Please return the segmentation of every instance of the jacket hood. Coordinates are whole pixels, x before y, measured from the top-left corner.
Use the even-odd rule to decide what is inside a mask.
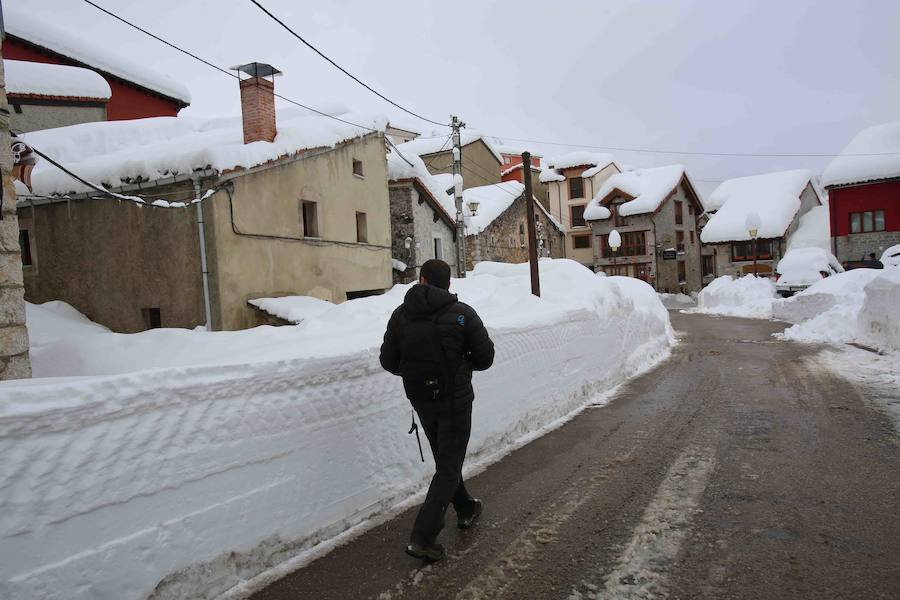
[[[413,286],[407,293],[404,299],[403,306],[408,313],[414,315],[430,315],[450,304],[457,302],[457,295],[453,294],[446,290],[431,285],[419,283]]]

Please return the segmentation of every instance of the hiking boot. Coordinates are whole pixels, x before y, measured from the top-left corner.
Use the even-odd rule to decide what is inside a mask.
[[[409,543],[404,551],[410,556],[429,562],[435,562],[444,558],[445,554],[445,548],[440,544],[436,543],[430,546],[425,546],[414,543]]]
[[[470,515],[463,517],[458,517],[458,529],[467,529],[473,526],[481,515],[483,510],[483,505],[481,501],[477,499],[472,499],[472,503],[473,509]]]

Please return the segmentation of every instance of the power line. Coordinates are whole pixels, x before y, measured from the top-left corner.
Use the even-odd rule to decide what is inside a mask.
[[[379,92],[339,65],[333,60],[301,36],[280,19],[277,17],[256,0],[249,0],[263,12],[280,25],[292,35],[317,54],[333,66],[362,86],[385,101],[405,112],[421,120],[440,126],[447,126],[446,124],[425,117],[413,111],[408,109]]]
[[[239,79],[239,76],[235,73],[222,68],[209,61],[178,46],[133,23],[97,4],[91,0],[82,0],[87,4],[125,24],[182,53],[234,79]],[[322,116],[353,126],[373,132],[378,130],[374,128],[356,123],[331,115],[286,97],[276,92],[274,96],[292,104]]]

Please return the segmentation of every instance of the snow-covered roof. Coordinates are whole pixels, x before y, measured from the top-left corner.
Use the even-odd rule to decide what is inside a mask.
[[[405,155],[414,154],[419,156],[423,156],[452,150],[452,143],[448,136],[435,136],[433,137],[421,137],[399,145],[400,151]],[[460,143],[462,147],[467,146],[480,140],[484,143],[497,160],[502,164],[502,157],[492,144],[489,139],[481,134],[469,132],[461,132],[460,137]]]
[[[603,212],[601,202],[616,189],[634,198],[618,206],[618,214],[625,216],[655,212],[686,175],[685,167],[681,165],[671,165],[662,167],[639,169],[613,175],[602,184],[594,198],[589,202],[584,212],[584,219],[589,220],[601,220],[610,217],[608,209]]]
[[[541,174],[540,181],[546,183],[566,180],[560,171],[565,169],[583,166],[588,167],[581,175],[581,177],[591,177],[611,164],[615,165],[615,160],[612,155],[605,153],[598,153],[583,151],[575,151],[547,160],[548,167]]]
[[[56,97],[83,98],[106,100],[111,97],[111,89],[106,80],[97,72],[83,68],[64,65],[13,60],[3,60],[7,94]]]
[[[843,150],[826,168],[822,176],[822,185],[827,186],[837,186],[891,178],[900,178],[900,120],[867,128],[858,133]]]
[[[711,194],[707,206],[719,206],[718,210],[710,219],[700,235],[703,243],[715,243],[751,240],[746,225],[747,215],[754,211],[760,216],[761,222],[758,233],[758,238],[780,238],[784,235],[800,209],[802,192],[810,183],[816,191],[814,175],[811,171],[803,169],[777,172],[726,180]]]
[[[446,177],[431,175],[421,158],[415,154],[405,153],[401,155],[394,149],[387,154],[388,174],[389,181],[410,180],[416,180],[427,189],[443,211],[447,219],[453,220],[456,213],[454,198],[446,191],[453,186],[452,175],[448,175],[449,183]]]
[[[523,164],[521,162],[510,166],[505,169],[501,170],[501,177],[522,168]],[[541,168],[537,167],[532,164],[530,169],[537,172],[542,172]]]
[[[296,108],[278,110],[277,121],[277,136],[272,143],[262,141],[244,144],[241,117],[213,118],[164,117],[88,123],[27,133],[20,137],[26,142],[89,181],[109,187],[116,187],[137,181],[151,181],[208,168],[221,172],[236,168],[250,168],[309,148],[328,147],[368,134],[369,130]],[[89,189],[45,161],[39,160],[32,174],[34,194],[45,195],[85,192]],[[386,124],[384,118],[343,112],[341,119],[382,130]]]
[[[8,34],[87,65],[163,95],[189,104],[191,100],[190,92],[186,87],[171,77],[147,67],[144,63],[127,59],[117,49],[92,43],[91,38],[102,39],[102,32],[97,31],[75,35],[64,21],[48,22],[48,17],[36,18],[23,8],[8,5],[3,8],[4,27]],[[60,12],[59,19],[64,17]]]
[[[463,191],[463,210],[468,222],[467,227],[467,235],[477,235],[484,231],[520,197],[524,195],[524,185],[516,180],[470,188]],[[535,199],[534,204],[554,225],[559,231],[564,232],[562,225],[552,217],[544,207]],[[471,216],[468,205],[473,200],[480,202],[475,216]]]

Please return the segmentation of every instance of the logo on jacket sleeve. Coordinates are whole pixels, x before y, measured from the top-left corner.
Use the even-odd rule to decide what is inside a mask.
[[[461,314],[462,315],[458,315],[457,320],[457,321],[459,325],[464,327],[465,325],[465,316]]]

